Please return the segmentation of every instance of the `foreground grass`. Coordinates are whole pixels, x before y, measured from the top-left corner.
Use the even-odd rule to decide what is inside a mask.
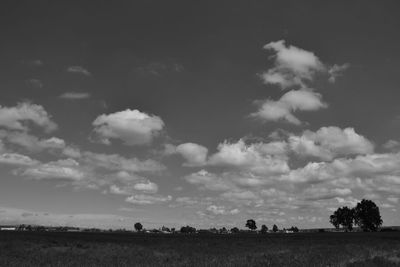
[[[100,233],[58,233],[36,232],[0,232],[0,266],[400,266],[400,232],[380,233],[340,233],[276,234],[258,235],[254,234],[222,235],[155,235]]]

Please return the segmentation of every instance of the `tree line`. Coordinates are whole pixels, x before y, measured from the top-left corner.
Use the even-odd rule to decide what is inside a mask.
[[[330,223],[337,229],[341,227],[346,231],[353,231],[353,225],[359,226],[362,230],[367,232],[376,231],[381,226],[383,222],[381,218],[379,208],[373,201],[364,199],[361,202],[357,203],[356,207],[352,208],[345,206],[338,208],[330,217]]]

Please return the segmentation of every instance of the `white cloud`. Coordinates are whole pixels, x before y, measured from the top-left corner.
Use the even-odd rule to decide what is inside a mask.
[[[206,210],[211,212],[216,215],[221,215],[226,213],[225,208],[226,207],[222,206],[221,206],[212,205],[208,206]]]
[[[145,192],[150,193],[156,193],[158,191],[158,187],[157,184],[153,183],[154,182],[146,181],[148,182],[138,183],[134,185],[134,189]]]
[[[0,156],[0,163],[3,164],[15,165],[26,166],[30,166],[38,164],[39,162],[27,156],[15,153],[5,153],[1,155]]]
[[[59,97],[63,99],[77,100],[90,98],[90,94],[86,92],[66,92],[59,96]]]
[[[110,193],[114,194],[123,195],[132,195],[138,192],[139,191],[147,193],[155,193],[158,191],[158,187],[155,183],[148,181],[142,181],[144,182],[139,182],[135,184],[131,185],[126,185],[121,187],[114,184],[110,186]]]
[[[179,63],[174,61],[175,60],[167,60],[163,62],[148,62],[145,64],[141,66],[135,68],[134,71],[139,74],[145,76],[149,76],[147,75],[159,77],[169,74],[174,73],[179,73],[183,71],[184,71],[184,66]]]
[[[277,174],[289,171],[289,167],[287,164],[287,159],[284,153],[285,147],[284,143],[276,143],[270,144],[258,143],[247,145],[241,138],[237,143],[230,143],[226,142],[219,144],[217,152],[209,157],[209,165],[222,166],[227,166],[236,167],[243,171],[250,171],[259,174]]]
[[[71,66],[67,68],[67,72],[81,74],[85,76],[91,76],[91,73],[85,68],[81,66]]]
[[[18,145],[25,148],[30,151],[39,152],[48,149],[56,149],[61,150],[66,147],[65,141],[61,139],[56,137],[52,137],[47,139],[40,139],[37,137],[29,134],[25,132],[13,131],[0,131],[0,138],[4,138],[9,143]]]
[[[343,72],[349,67],[348,63],[341,65],[334,64],[333,66],[329,66],[321,62],[319,58],[314,53],[291,45],[287,46],[284,40],[273,42],[271,42],[265,45],[264,49],[275,52],[270,58],[274,59],[273,67],[267,71],[262,73],[261,77],[265,84],[275,84],[279,86],[283,89],[285,89],[296,86],[303,88],[308,87],[306,82],[312,82],[317,74],[324,74],[329,76],[328,81],[334,83],[337,77],[342,76]]]
[[[239,200],[256,200],[260,198],[252,191],[247,190],[245,191],[232,191],[224,192],[221,196],[232,201]]]
[[[206,189],[214,191],[224,191],[229,190],[235,187],[232,182],[231,182],[216,175],[217,174],[210,173],[205,170],[201,170],[199,171],[191,174],[184,177],[185,180],[190,183],[195,185],[199,185]]]
[[[160,117],[153,115],[149,115],[140,111],[127,109],[128,110],[113,113],[108,115],[104,114],[97,117],[93,123],[95,133],[97,134],[101,142],[106,144],[110,144],[110,139],[121,139],[126,145],[142,145],[151,143],[152,139],[163,129],[164,123]]]
[[[62,153],[66,156],[72,158],[80,158],[82,154],[81,153],[80,149],[76,147],[72,146],[67,146],[63,149]]]
[[[240,210],[236,208],[237,209],[233,209],[228,212],[233,215],[240,213]]]
[[[83,152],[83,161],[92,166],[100,167],[105,169],[117,171],[134,172],[159,172],[166,169],[166,167],[160,163],[151,159],[143,160],[143,161],[136,158],[126,158],[120,155],[116,154],[106,154],[96,153],[85,151],[87,152]]]
[[[53,161],[51,162],[30,167],[23,171],[22,175],[34,179],[59,179],[76,180],[80,180],[84,178],[85,173],[79,170],[79,163],[72,159],[65,159],[63,160]]]
[[[21,130],[26,131],[29,129],[26,122],[30,122],[34,124],[43,128],[46,132],[50,132],[56,130],[57,126],[51,119],[51,117],[45,110],[42,106],[34,104],[27,102],[22,102],[13,107],[8,107],[0,106],[0,126],[10,129],[15,130]]]
[[[328,107],[327,104],[322,101],[322,95],[311,90],[302,89],[300,90],[293,90],[286,93],[277,101],[271,100],[270,99],[263,101],[259,108],[259,110],[251,115],[266,121],[277,121],[284,120],[290,123],[298,125],[302,122],[296,117],[292,113],[298,110],[301,111],[313,111]]]
[[[139,181],[145,180],[145,178],[144,178],[133,173],[132,173],[125,171],[120,171],[116,173],[112,176],[118,181],[124,184],[130,184],[135,183]]]
[[[393,197],[388,197],[387,200],[393,203],[399,203],[399,197],[397,197],[391,196]]]
[[[309,200],[317,200],[332,199],[336,197],[341,197],[348,196],[352,194],[352,190],[348,188],[339,188],[327,189],[329,188],[318,186],[320,187],[311,187],[306,189],[303,193],[304,194],[306,199]]]
[[[129,197],[127,197],[125,201],[130,203],[137,204],[143,204],[141,205],[148,204],[156,204],[161,203],[168,202],[172,200],[172,196],[169,195],[165,197],[163,196],[155,196],[151,195],[137,194],[138,195],[133,195]]]
[[[336,78],[342,76],[344,71],[350,67],[350,64],[346,63],[342,65],[340,65],[334,64],[333,66],[329,68],[328,72],[330,76],[328,80],[329,82],[334,83],[336,80]]]
[[[389,140],[381,146],[383,147],[383,148],[390,151],[399,151],[400,149],[400,142],[396,140]]]
[[[185,158],[187,162],[183,165],[190,166],[201,166],[206,164],[208,150],[207,148],[197,144],[193,143],[183,143],[185,144],[178,145],[176,148],[176,153],[180,154],[181,155]]]
[[[347,155],[368,154],[373,153],[374,145],[369,140],[355,132],[353,128],[340,129],[339,127],[332,126],[328,127],[321,127],[318,131],[314,132],[307,130],[300,136],[296,136],[294,135],[290,136],[288,140],[291,150],[302,156],[311,156],[320,158],[324,160],[330,160],[339,155]]]
[[[313,52],[307,51],[294,46],[286,46],[284,39],[276,42],[271,42],[264,46],[264,49],[275,52],[274,59],[274,67],[268,71],[261,74],[263,81],[267,84],[277,84],[283,89],[294,86],[306,87],[304,82],[313,80],[316,73],[326,71],[326,67]]]

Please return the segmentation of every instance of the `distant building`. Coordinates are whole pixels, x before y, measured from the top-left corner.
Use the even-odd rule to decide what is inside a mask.
[[[3,231],[16,231],[17,228],[15,227],[10,227],[4,226],[6,227],[0,227],[0,230]]]

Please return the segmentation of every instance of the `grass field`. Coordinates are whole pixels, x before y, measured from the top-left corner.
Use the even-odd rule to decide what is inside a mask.
[[[360,233],[324,233],[270,234],[265,235],[253,234],[221,235],[168,235],[101,233],[63,233],[41,232],[10,232],[2,231],[0,235],[0,266],[400,266],[400,232]]]

